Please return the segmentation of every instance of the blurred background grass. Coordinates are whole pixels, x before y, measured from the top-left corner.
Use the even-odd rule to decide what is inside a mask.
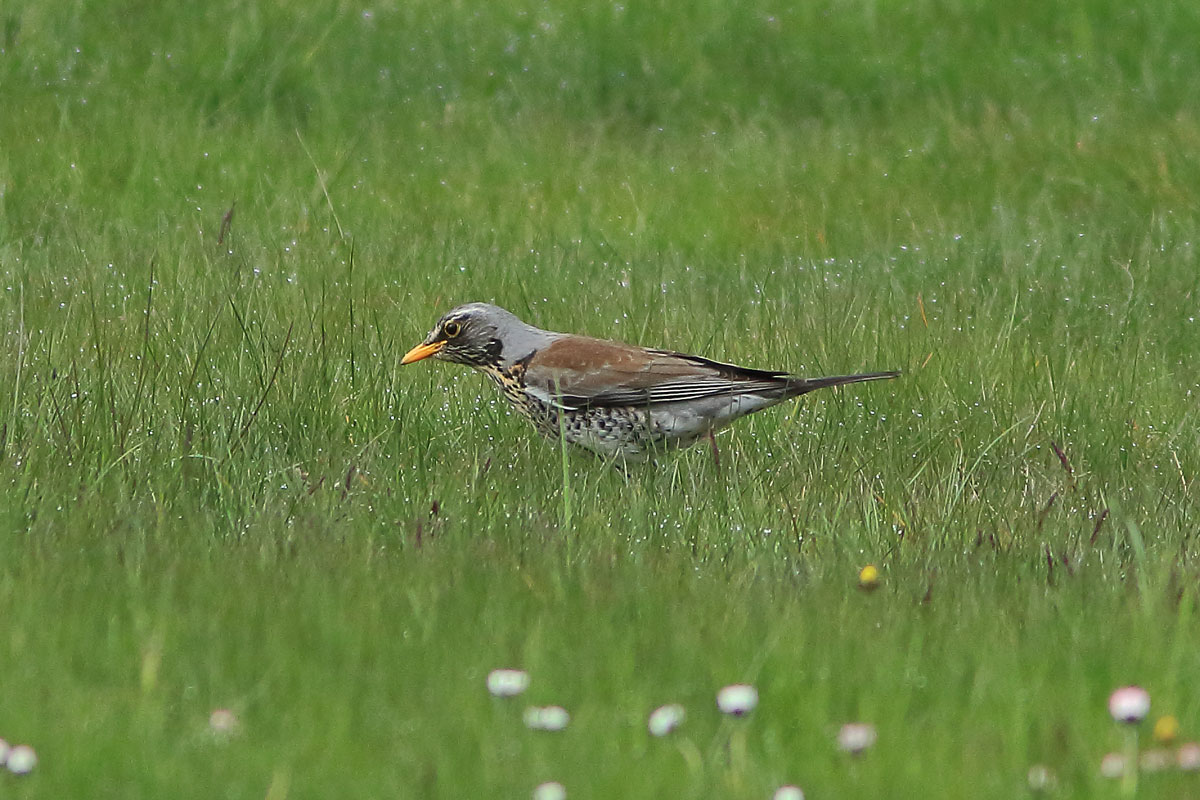
[[[540,780],[564,780],[571,796],[762,797],[787,780],[819,796],[1013,797],[1032,763],[1051,765],[1063,796],[1101,797],[1098,757],[1120,744],[1102,705],[1115,684],[1141,681],[1193,737],[1199,722],[1196,639],[1197,277],[1200,10],[1183,2],[1140,7],[1100,1],[1057,4],[830,2],[789,9],[766,3],[627,4],[65,3],[5,6],[0,76],[0,275],[3,279],[0,608],[10,630],[0,649],[9,699],[0,708],[0,736],[37,745],[43,763],[31,779],[4,787],[17,796],[524,796]],[[477,376],[439,365],[398,370],[398,360],[453,303],[492,299],[537,324],[805,373],[904,368],[903,381],[822,395],[745,421],[722,439],[722,470],[700,449],[624,476],[577,457],[565,488],[556,451],[534,438]],[[517,704],[493,704],[482,680],[497,665],[531,669],[531,702],[566,704],[575,721],[561,737],[525,734]],[[722,683],[756,682],[763,705],[749,721],[719,721],[711,698]],[[847,764],[832,745],[838,725],[859,717],[878,725],[881,742],[865,760]],[[651,742],[643,729],[650,708],[678,699],[692,714],[675,739]],[[212,708],[234,707],[242,733],[223,743],[205,730]],[[1176,796],[1197,791],[1193,776],[1153,775],[1144,786]],[[885,587],[869,596],[853,589],[858,566],[881,564]]]

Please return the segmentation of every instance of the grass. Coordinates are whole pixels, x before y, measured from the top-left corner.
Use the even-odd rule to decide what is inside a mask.
[[[1034,763],[1053,769],[1059,797],[1116,796],[1097,765],[1122,743],[1104,708],[1113,687],[1139,682],[1191,738],[1200,734],[1195,475],[1200,464],[1198,256],[1200,14],[1186,2],[1141,8],[1100,0],[1062,4],[822,3],[791,11],[762,3],[502,5],[222,3],[183,8],[127,3],[19,4],[2,12],[0,148],[0,517],[1,737],[38,748],[35,774],[0,781],[10,797],[525,797],[541,780],[562,780],[571,797],[763,797],[790,781],[812,796],[1015,797]],[[808,374],[903,368],[902,380],[823,393],[743,421],[721,438],[721,469],[703,447],[624,474],[537,440],[479,377],[445,365],[399,367],[399,358],[454,303],[492,299],[535,323]],[[722,684],[755,683],[762,704],[747,720],[720,719],[713,698]],[[528,697],[500,703],[483,690],[487,671],[504,665],[530,670]],[[525,702],[566,706],[573,723],[560,735],[524,731]],[[858,761],[835,751],[840,724],[874,722],[880,741]],[[646,714],[667,701],[687,706],[686,725],[661,742],[645,733]],[[1194,774],[1144,775],[1143,795],[1200,793]],[[213,708],[234,709],[240,733],[224,741],[207,730]],[[879,564],[883,585],[871,595],[854,588],[859,567]]]

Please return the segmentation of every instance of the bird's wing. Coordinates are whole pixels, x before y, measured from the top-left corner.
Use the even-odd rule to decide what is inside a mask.
[[[714,396],[748,393],[778,393],[786,390],[790,377],[783,373],[747,369],[665,350],[651,350],[585,337],[569,336],[558,340],[532,356],[525,375],[526,385],[556,404],[566,408],[577,408],[630,405],[641,406],[685,401]]]

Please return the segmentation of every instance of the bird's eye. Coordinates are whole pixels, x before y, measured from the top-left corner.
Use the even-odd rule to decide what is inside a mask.
[[[459,335],[461,331],[461,324],[455,321],[448,321],[443,327],[443,331],[447,339],[448,338],[453,338]]]

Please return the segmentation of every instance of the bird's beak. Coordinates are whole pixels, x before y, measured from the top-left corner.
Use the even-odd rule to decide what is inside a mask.
[[[424,342],[414,347],[406,353],[401,362],[401,366],[414,362],[419,361],[434,355],[442,349],[445,345],[447,341],[443,340],[442,341]]]

